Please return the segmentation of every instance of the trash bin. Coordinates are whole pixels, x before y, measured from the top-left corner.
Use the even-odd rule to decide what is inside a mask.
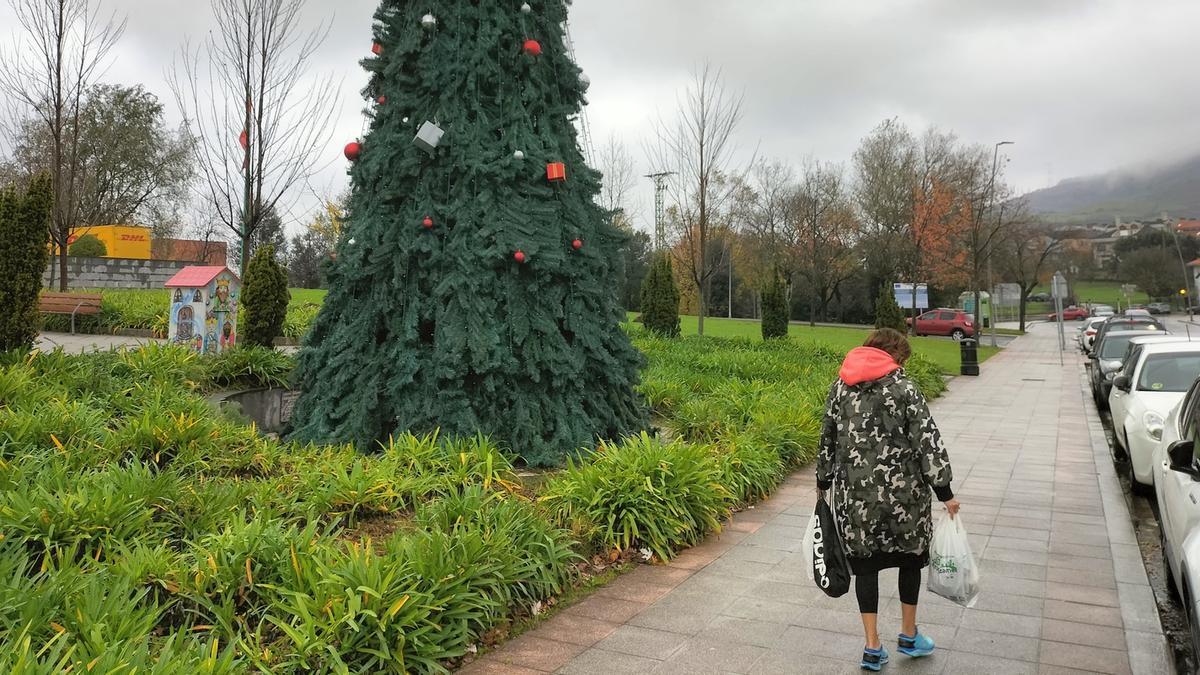
[[[964,338],[960,342],[961,367],[959,372],[964,376],[979,376],[980,373],[978,355],[978,344],[977,340],[970,338]]]

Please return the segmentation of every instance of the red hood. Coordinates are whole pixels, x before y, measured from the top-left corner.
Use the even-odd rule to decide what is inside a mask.
[[[900,365],[885,351],[871,347],[858,347],[848,353],[839,372],[840,379],[847,385],[853,385],[880,379],[900,369]]]

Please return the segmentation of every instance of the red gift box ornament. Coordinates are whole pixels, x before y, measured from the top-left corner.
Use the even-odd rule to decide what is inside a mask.
[[[378,56],[382,54],[384,49],[382,44],[377,42],[372,44],[372,53]]]
[[[530,56],[536,57],[541,55],[542,51],[542,47],[538,41],[531,39],[529,39],[524,42],[523,49],[524,53]]]
[[[565,164],[560,162],[555,162],[547,164],[547,179],[551,182],[566,182],[566,177]]]

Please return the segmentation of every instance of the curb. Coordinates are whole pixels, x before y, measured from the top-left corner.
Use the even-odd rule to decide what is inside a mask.
[[[1175,671],[1173,659],[1162,628],[1156,599],[1150,586],[1145,566],[1137,540],[1127,502],[1127,497],[1116,474],[1101,419],[1090,394],[1087,381],[1081,372],[1080,383],[1108,534],[1130,667],[1133,673],[1159,674]]]

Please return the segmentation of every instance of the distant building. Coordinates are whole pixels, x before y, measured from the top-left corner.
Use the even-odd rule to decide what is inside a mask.
[[[75,228],[68,242],[72,244],[84,235],[92,235],[105,244],[106,253],[103,257],[112,259],[177,261],[222,267],[227,264],[228,251],[226,241],[207,241],[153,237],[151,229],[146,227],[125,225],[106,225]]]

